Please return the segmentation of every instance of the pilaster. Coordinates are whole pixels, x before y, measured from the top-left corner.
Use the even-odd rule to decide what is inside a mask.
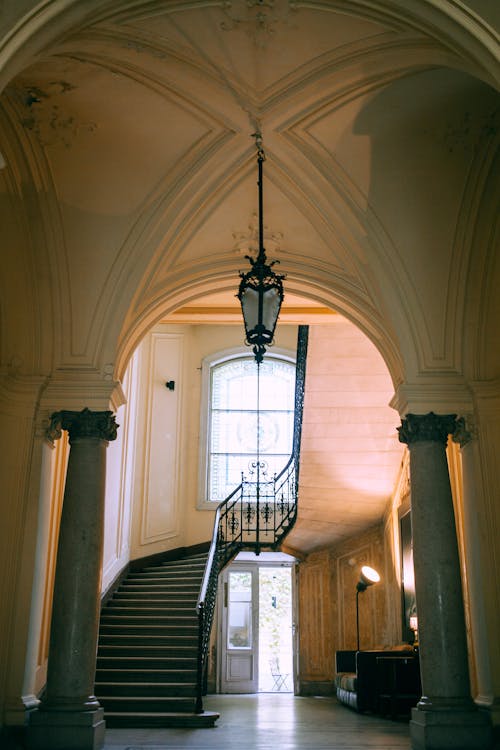
[[[0,562],[3,574],[0,584],[0,620],[3,626],[0,642],[0,663],[6,670],[0,676],[0,708],[5,724],[20,725],[25,723],[26,710],[37,703],[23,679],[28,663],[27,649],[30,637],[30,616],[35,564],[35,550],[37,542],[38,504],[44,438],[36,429],[36,416],[37,406],[47,380],[44,376],[2,372],[0,378],[0,495],[9,500],[8,509],[4,513],[0,527]]]

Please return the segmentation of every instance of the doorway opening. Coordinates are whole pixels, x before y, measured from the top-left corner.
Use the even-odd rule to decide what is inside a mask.
[[[296,658],[294,596],[294,568],[295,558],[281,553],[262,553],[258,557],[251,553],[242,552],[224,571],[221,577],[220,616],[218,675],[220,693],[248,693],[269,692],[294,693]]]
[[[259,566],[259,648],[258,653],[259,667],[258,692],[293,692],[293,629],[292,586],[292,569],[289,565],[285,567],[269,566]]]

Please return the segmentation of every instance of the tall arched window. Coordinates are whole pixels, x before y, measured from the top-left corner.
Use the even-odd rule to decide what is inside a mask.
[[[206,497],[209,502],[221,502],[239,485],[243,474],[249,477],[249,464],[255,460],[257,443],[257,367],[253,355],[235,356],[214,362],[209,368],[209,389],[206,443],[207,449],[205,468]],[[270,479],[284,467],[292,452],[293,434],[295,379],[295,363],[288,358],[267,354],[260,367],[260,453],[268,465],[268,475]]]

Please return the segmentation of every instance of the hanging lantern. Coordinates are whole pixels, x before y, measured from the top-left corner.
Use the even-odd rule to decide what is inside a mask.
[[[253,347],[255,358],[258,364],[262,362],[266,347],[273,344],[275,330],[282,302],[284,297],[282,280],[286,277],[273,272],[272,267],[277,261],[268,262],[263,244],[263,164],[265,156],[262,146],[262,138],[261,133],[255,134],[258,153],[259,231],[259,251],[256,260],[249,256],[244,256],[249,260],[251,268],[247,273],[240,272],[241,280],[237,296],[241,304],[247,344]]]

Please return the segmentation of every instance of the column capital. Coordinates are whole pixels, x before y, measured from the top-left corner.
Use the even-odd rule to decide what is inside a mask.
[[[446,447],[449,434],[454,434],[456,427],[456,414],[439,415],[432,412],[425,414],[408,414],[402,421],[402,425],[398,429],[399,437],[399,441],[408,445],[419,442],[427,441],[440,443]]]
[[[116,440],[118,426],[112,411],[92,411],[85,407],[81,412],[63,410],[52,414],[49,425],[47,429],[47,437],[52,441],[60,438],[62,429],[69,432],[70,443],[74,438],[98,438],[108,441]]]
[[[472,415],[467,415],[457,418],[455,431],[453,432],[452,437],[453,442],[458,443],[462,449],[470,442],[477,437],[477,431]]]

